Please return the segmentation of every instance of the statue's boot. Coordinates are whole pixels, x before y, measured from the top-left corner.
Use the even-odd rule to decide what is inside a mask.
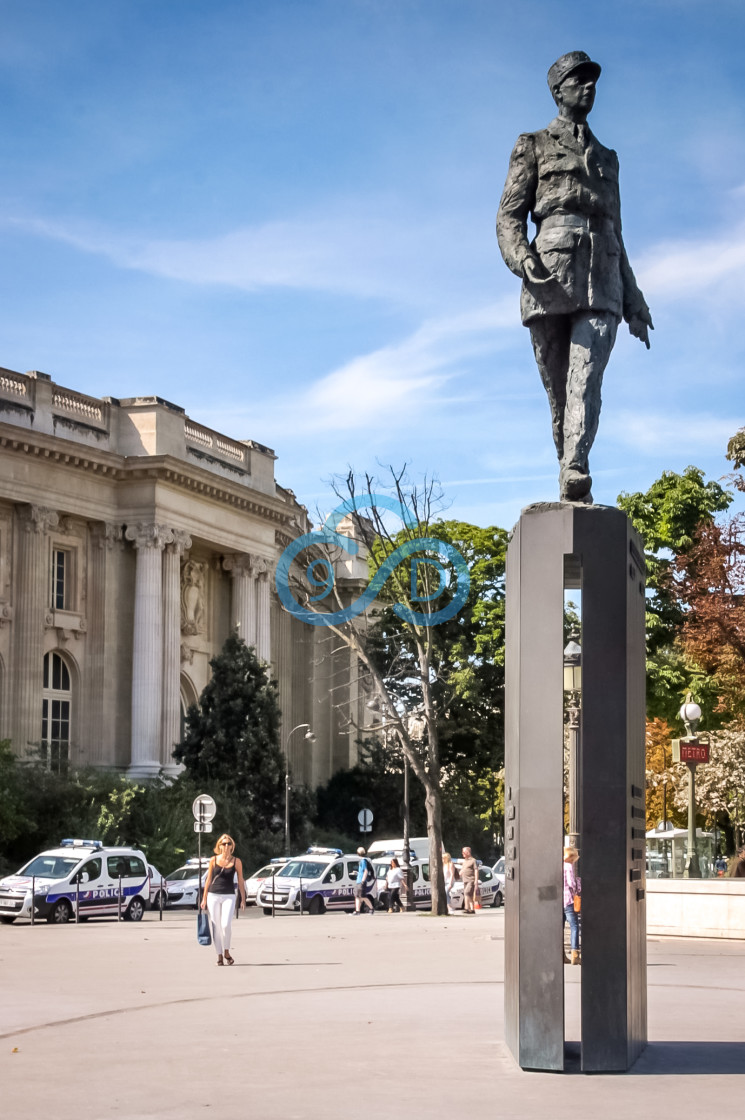
[[[591,492],[592,478],[588,473],[575,468],[562,466],[559,477],[560,487],[560,500],[565,501],[592,504],[592,496]]]

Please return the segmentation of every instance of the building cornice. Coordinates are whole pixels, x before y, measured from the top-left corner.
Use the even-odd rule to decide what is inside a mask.
[[[75,470],[97,475],[111,482],[125,485],[130,482],[144,480],[163,483],[264,518],[284,527],[289,526],[297,516],[298,508],[243,484],[235,484],[207,470],[186,464],[170,455],[123,457],[114,453],[80,445],[59,437],[19,429],[13,425],[0,422],[0,450],[13,454],[36,458]]]

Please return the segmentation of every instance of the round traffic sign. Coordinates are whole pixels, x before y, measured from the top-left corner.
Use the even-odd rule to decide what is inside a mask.
[[[373,820],[373,812],[369,809],[366,808],[359,811],[358,816],[358,821],[361,827],[365,829],[369,829]]]
[[[212,820],[216,814],[216,804],[214,800],[210,795],[204,794],[199,794],[193,803],[193,813],[195,820],[202,822],[208,822]]]

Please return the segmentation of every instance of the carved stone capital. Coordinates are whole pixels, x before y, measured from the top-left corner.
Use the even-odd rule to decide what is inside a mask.
[[[57,512],[46,507],[30,504],[17,507],[20,522],[25,532],[45,535],[49,530],[58,526],[59,522],[59,516]]]
[[[13,618],[13,607],[8,603],[0,603],[0,629],[11,622]]]
[[[192,547],[192,539],[186,531],[175,529],[172,532],[173,540],[166,545],[166,551],[171,554],[181,556]]]
[[[89,522],[89,528],[91,539],[94,545],[100,549],[110,551],[117,545],[122,544],[123,534],[122,526],[120,525],[108,522]]]
[[[233,578],[239,578],[253,575],[253,566],[254,558],[249,554],[244,553],[225,556],[222,561],[223,568],[230,573]]]
[[[182,643],[180,647],[180,659],[182,664],[192,664],[195,651],[185,643]]]
[[[139,550],[144,548],[161,550],[168,544],[173,542],[173,530],[167,526],[155,523],[138,522],[134,525],[127,526],[125,533],[126,539],[133,542],[135,549]]]
[[[270,573],[270,567],[269,563],[264,557],[254,556],[252,559],[252,569],[255,579],[261,582],[268,581]]]
[[[69,535],[75,532],[78,524],[74,518],[68,515],[64,515],[59,519],[58,530],[65,535]]]

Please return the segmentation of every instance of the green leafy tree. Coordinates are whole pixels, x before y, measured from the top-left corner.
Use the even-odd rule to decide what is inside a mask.
[[[7,852],[23,834],[33,827],[33,819],[30,813],[30,808],[15,756],[12,751],[10,740],[1,740],[0,745],[0,852]]]
[[[346,606],[342,590],[330,579],[326,592],[333,595],[333,606],[320,602],[309,577],[297,566],[290,574],[296,600],[315,614],[336,613],[327,628],[353,651],[361,668],[363,684],[380,719],[368,732],[383,734],[392,755],[404,756],[423,789],[430,851],[433,913],[447,912],[442,862],[444,793],[449,783],[456,788],[455,769],[472,798],[478,785],[472,774],[463,775],[463,763],[481,752],[493,762],[500,752],[503,595],[505,533],[436,519],[442,496],[436,483],[426,479],[422,486],[411,486],[404,472],[389,468],[389,482],[381,486],[368,474],[360,487],[352,471],[337,492],[348,510],[347,529],[365,545],[379,596],[375,609],[362,618],[345,619],[338,611]],[[441,613],[466,586],[466,569],[478,568],[477,575],[492,587],[492,595],[479,602],[468,600],[450,621],[440,622]],[[308,550],[314,558],[305,573],[345,562],[339,542],[327,537],[327,543]],[[403,527],[392,528],[388,509],[391,502],[403,515]],[[477,668],[492,679],[482,686]],[[444,557],[451,579],[442,578]],[[467,561],[464,566],[449,537]]]
[[[403,832],[403,761],[400,752],[393,751],[380,740],[376,737],[359,743],[360,758],[357,764],[349,769],[337,771],[328,782],[316,791],[317,805],[316,826],[326,832],[337,829],[348,838],[348,845],[359,841],[358,813],[363,808],[371,809],[373,815],[373,832],[368,840],[401,836]],[[426,828],[426,813],[424,805],[424,790],[420,783],[411,781],[409,788],[411,835],[422,835],[421,830]]]
[[[201,694],[199,705],[192,705],[187,713],[184,739],[174,752],[176,760],[182,762],[189,777],[206,788],[216,783],[240,795],[249,813],[253,831],[270,830],[276,817],[284,814],[284,761],[279,742],[281,716],[277,696],[277,683],[268,679],[266,670],[251,648],[234,631],[227,639],[221,651],[210,663],[213,675]]]
[[[711,711],[716,703],[716,690],[699,667],[687,659],[679,639],[684,620],[684,606],[677,594],[673,578],[676,561],[690,551],[702,526],[712,525],[716,514],[726,510],[733,500],[732,494],[714,481],[705,482],[703,472],[690,465],[682,474],[666,470],[645,493],[621,494],[618,499],[618,506],[625,511],[644,540],[647,571],[647,707],[649,717],[674,720],[682,698],[687,690],[693,688],[706,711]]]
[[[201,695],[199,705],[192,705],[187,714],[184,739],[173,755],[184,764],[186,777],[194,788],[212,794],[218,806],[217,827],[233,834],[246,865],[281,851],[285,805],[285,762],[279,743],[281,715],[278,702],[276,683],[268,678],[265,668],[254,652],[234,631],[226,641],[219,655],[211,661],[212,676]],[[290,810],[292,835],[300,842],[307,838],[309,816],[313,807],[313,798],[305,788],[292,788]]]
[[[428,534],[455,547],[467,562],[470,578],[468,599],[455,617],[431,628],[429,654],[432,678],[431,693],[439,741],[443,800],[443,830],[447,844],[456,850],[467,843],[482,857],[493,855],[497,837],[503,830],[503,780],[500,776],[504,758],[504,715],[505,568],[508,533],[497,526],[481,527],[455,520],[434,520],[429,527]],[[385,605],[370,636],[371,648],[389,687],[404,709],[416,707],[416,648],[409,631],[393,610],[392,595],[384,591],[381,600]],[[396,546],[404,539],[398,533],[391,542]],[[436,601],[441,607],[445,597]]]

